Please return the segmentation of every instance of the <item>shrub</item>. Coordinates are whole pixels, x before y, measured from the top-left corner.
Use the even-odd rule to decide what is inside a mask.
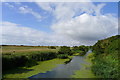
[[[60,48],[58,52],[58,54],[63,54],[72,55],[72,52],[70,48],[71,47],[63,46],[61,47]]]
[[[74,46],[72,50],[72,53],[79,53],[81,57],[82,56],[85,55],[89,48],[87,47],[89,46],[85,46],[83,45],[81,46],[77,47],[79,46]]]
[[[77,46],[73,46],[73,50],[72,48],[73,51],[78,51],[79,49],[79,47]]]
[[[116,50],[118,50],[118,45],[119,47],[118,42],[120,42],[120,38],[119,40],[115,40],[109,45],[108,46],[105,50],[105,53],[109,53],[110,54],[114,52]]]
[[[51,46],[48,48],[52,49],[56,49],[56,47],[55,46]]]
[[[59,54],[57,57],[61,59],[65,59],[69,57],[68,56],[67,54]]]
[[[29,59],[25,56],[16,56],[11,60],[14,62],[16,67],[20,67],[25,66],[25,65],[28,60]]]
[[[85,51],[79,51],[80,56],[83,56],[87,53]]]
[[[2,56],[2,68],[3,72],[6,70],[14,68],[15,66],[11,58],[11,57]]]
[[[79,45],[79,50],[84,51],[86,53],[87,52],[89,48],[87,46],[81,45],[80,47]]]
[[[56,52],[41,52],[43,53],[38,53],[30,55],[31,58],[37,61],[41,61],[48,60],[55,58],[56,58],[56,54],[57,56]]]
[[[2,65],[3,71],[16,68],[19,67],[23,67],[24,66],[29,67],[37,64],[37,61],[42,61],[51,59],[56,58],[56,53],[54,52],[46,52],[42,53],[38,52],[39,53],[28,54],[30,55],[23,55],[25,56],[21,55],[22,56],[16,55],[18,56],[12,55],[3,55],[2,58]]]
[[[13,68],[25,66],[26,63],[28,59],[26,58],[28,57],[22,56],[15,56],[11,55],[11,56],[6,55],[8,56],[4,55],[2,58],[2,70],[4,71],[9,69],[13,69]]]
[[[26,67],[30,67],[38,64],[36,60],[30,59],[29,58],[25,65]]]
[[[106,56],[105,56],[101,54],[94,59],[94,63],[92,67],[92,71],[94,72],[96,76],[104,78],[118,78],[119,74],[118,70],[119,70],[118,66],[118,62],[119,62],[117,58],[115,56],[113,57],[114,56],[110,54]]]

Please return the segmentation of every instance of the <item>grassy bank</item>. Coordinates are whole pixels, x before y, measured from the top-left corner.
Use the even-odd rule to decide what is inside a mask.
[[[2,77],[7,78],[27,78],[31,76],[35,75],[39,73],[46,73],[44,72],[49,71],[56,67],[57,67],[58,64],[62,64],[66,61],[70,59],[57,59],[59,58],[55,59],[44,61],[38,63],[38,65],[34,66],[28,68],[28,67],[17,68],[17,69],[7,71],[5,75]]]
[[[118,53],[119,49],[119,46],[118,48],[120,41],[120,36],[118,35],[116,36],[114,36],[103,40],[99,40],[93,47],[93,52],[95,53],[94,57],[95,57],[93,60],[92,70],[96,76],[100,77],[101,78],[119,78],[120,74],[120,69],[119,71],[120,66],[119,64],[119,60],[118,55],[119,57],[119,51]]]

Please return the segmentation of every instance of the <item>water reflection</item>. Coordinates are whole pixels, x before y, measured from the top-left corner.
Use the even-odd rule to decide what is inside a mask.
[[[46,73],[40,73],[29,78],[70,78],[71,75],[73,75],[75,70],[81,70],[79,69],[83,66],[81,65],[87,62],[84,61],[84,59],[87,54],[91,53],[91,51],[86,52],[88,53],[83,57],[84,56],[77,56],[73,57],[70,61],[66,62],[66,64],[62,64],[58,65],[59,66],[55,68],[51,71],[47,71]]]

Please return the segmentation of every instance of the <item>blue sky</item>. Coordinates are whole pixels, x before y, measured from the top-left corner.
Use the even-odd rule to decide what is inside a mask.
[[[27,30],[25,34],[28,34],[27,37],[33,39],[33,37],[29,35],[31,35],[36,36],[34,35],[42,32],[42,36],[41,34],[34,38],[39,39],[40,36],[43,40],[44,41],[40,41],[32,40],[28,43],[27,44],[28,41],[24,35],[21,30],[21,36],[19,35],[13,35],[11,32],[14,32],[11,30],[10,34],[4,33],[5,31],[3,33],[5,41],[2,42],[5,44],[20,44],[37,45],[45,43],[45,45],[63,45],[64,42],[61,41],[69,41],[64,45],[75,45],[86,44],[90,45],[95,43],[98,39],[100,39],[111,36],[116,34],[116,22],[113,22],[116,21],[117,21],[118,13],[118,3],[116,2],[103,2],[85,3],[86,4],[80,3],[44,3],[24,2],[18,3],[12,2],[7,2],[2,4],[2,21],[4,24],[6,26],[7,24],[11,25],[16,24],[16,26],[14,25],[15,29],[13,29],[17,31],[16,28],[22,27],[19,29],[23,28],[27,28],[32,31],[30,31],[27,33]],[[15,41],[22,38],[23,36],[25,39],[22,41],[26,40],[26,43],[21,41],[15,42]],[[12,37],[16,39],[12,41],[14,42],[10,42],[5,39],[7,39]],[[101,29],[99,33],[97,33],[96,32],[96,31],[97,27]],[[89,25],[90,23],[91,27],[92,28],[89,27],[87,31],[86,27],[87,29],[87,24]],[[109,28],[113,27],[114,27],[113,31],[107,29]],[[97,34],[96,35],[96,37],[91,36],[95,33]],[[93,16],[93,22],[88,22],[91,20]],[[98,24],[101,23],[102,27],[99,27]],[[36,30],[36,33],[33,33],[32,30],[33,28],[33,31]],[[7,29],[9,27],[5,27],[6,28],[6,30],[10,31],[9,29]],[[78,33],[77,30],[73,28],[78,28]],[[92,27],[93,24],[96,27]],[[104,29],[103,32],[101,32],[103,28]],[[73,44],[70,44],[72,40]],[[99,22],[100,23],[97,23],[96,20]],[[107,30],[109,31],[107,33],[106,29]],[[111,22],[109,19],[111,18]],[[100,18],[99,19],[99,20],[96,19]],[[81,32],[81,33],[79,32],[80,30]],[[44,42],[45,40],[46,42],[46,43]],[[114,21],[112,22],[113,19]],[[92,35],[87,35],[90,34]],[[54,42],[57,41],[59,42]],[[80,24],[79,22],[80,20]]]
[[[103,8],[103,14],[107,13],[111,13],[116,14],[116,18],[118,15],[118,2],[108,2],[104,3],[107,5],[104,7]],[[96,2],[95,1],[96,6],[98,4],[100,4],[100,2]],[[102,3],[104,2],[101,2],[101,4]]]
[[[13,22],[19,24],[21,24],[23,26],[29,26],[29,27],[45,31],[49,32],[49,27],[52,23],[52,19],[53,19],[52,15],[50,15],[50,13],[43,10],[39,8],[38,10],[38,6],[34,3],[24,2],[20,4],[25,5],[26,5],[30,7],[36,12],[40,13],[41,15],[46,17],[47,18],[40,20],[42,21],[38,21],[35,17],[30,14],[24,14],[18,13],[20,12],[16,10],[19,8],[16,4],[13,3],[15,2],[9,2],[10,5],[13,5],[17,8],[11,8],[8,6],[6,6],[3,2],[2,12],[3,16],[2,20],[4,21],[8,21]]]

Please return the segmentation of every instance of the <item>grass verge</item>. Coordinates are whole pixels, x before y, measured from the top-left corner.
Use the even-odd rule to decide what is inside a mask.
[[[39,73],[46,73],[44,72],[49,71],[56,67],[57,67],[58,64],[64,64],[65,60],[66,61],[70,59],[56,59],[58,58],[50,60],[39,62],[39,64],[38,65],[27,68],[28,67],[24,67],[12,70],[7,71],[7,73],[2,77],[7,78],[27,78],[31,76],[35,75]]]

